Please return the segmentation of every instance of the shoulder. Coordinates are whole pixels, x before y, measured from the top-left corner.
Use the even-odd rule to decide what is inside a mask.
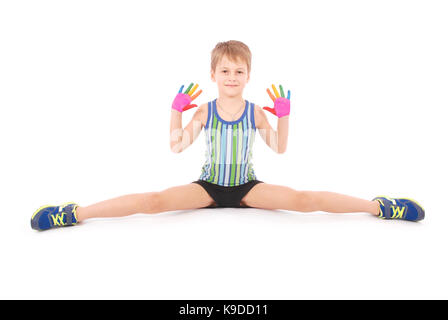
[[[197,109],[197,112],[204,113],[204,112],[207,113],[208,111],[208,103],[204,103],[200,105],[199,105]]]
[[[208,116],[208,103],[204,103],[200,105],[199,105],[194,115],[194,118],[200,121],[201,121],[203,128],[206,125]]]
[[[262,108],[259,106],[255,104],[254,107],[254,111],[255,113],[259,113],[262,112]]]

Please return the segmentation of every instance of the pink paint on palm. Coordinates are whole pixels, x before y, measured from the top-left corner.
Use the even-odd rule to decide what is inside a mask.
[[[274,108],[277,116],[280,118],[284,116],[286,116],[290,114],[290,100],[286,98],[280,97],[278,98],[276,98],[274,102]]]
[[[191,96],[187,94],[182,93],[178,93],[175,98],[172,104],[172,109],[174,109],[180,112],[183,112],[183,108],[190,104],[192,100]]]

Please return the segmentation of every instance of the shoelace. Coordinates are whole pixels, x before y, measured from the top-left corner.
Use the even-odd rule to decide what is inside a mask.
[[[404,214],[405,206],[391,205],[392,213],[391,219],[402,219]]]
[[[57,226],[64,226],[68,224],[66,218],[66,222],[64,222],[64,216],[67,214],[62,210],[66,207],[59,207],[59,212],[55,214],[51,215],[52,220],[54,225]],[[74,213],[75,211],[76,206],[74,206],[71,212]]]
[[[52,215],[51,216],[53,223],[56,226],[62,226],[66,225],[66,222],[63,221],[63,218],[65,214],[65,212],[61,212],[63,213],[59,213]]]
[[[391,214],[390,219],[402,219],[404,215],[404,212],[406,207],[397,205],[397,203],[395,199],[384,197],[388,200],[392,202],[392,203],[390,207],[392,211],[392,216]],[[382,218],[384,218],[384,213],[382,209],[385,205],[384,203],[381,199],[377,199],[377,201],[379,201],[381,205],[380,208],[380,212],[379,216]]]
[[[405,206],[401,206],[397,205],[397,203],[395,199],[391,198],[385,198],[392,202],[392,204],[390,207],[392,211],[392,214],[391,219],[402,219],[404,214],[405,208]]]

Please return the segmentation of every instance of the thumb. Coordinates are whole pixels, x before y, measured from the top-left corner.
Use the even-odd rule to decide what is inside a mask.
[[[186,106],[181,110],[185,111],[195,107],[197,107],[197,105],[195,104],[191,104]]]
[[[277,116],[277,115],[274,108],[267,107],[263,107],[263,109],[268,111]]]

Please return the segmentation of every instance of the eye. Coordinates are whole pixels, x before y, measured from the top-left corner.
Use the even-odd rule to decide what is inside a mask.
[[[238,72],[242,74],[244,72],[240,71]]]

